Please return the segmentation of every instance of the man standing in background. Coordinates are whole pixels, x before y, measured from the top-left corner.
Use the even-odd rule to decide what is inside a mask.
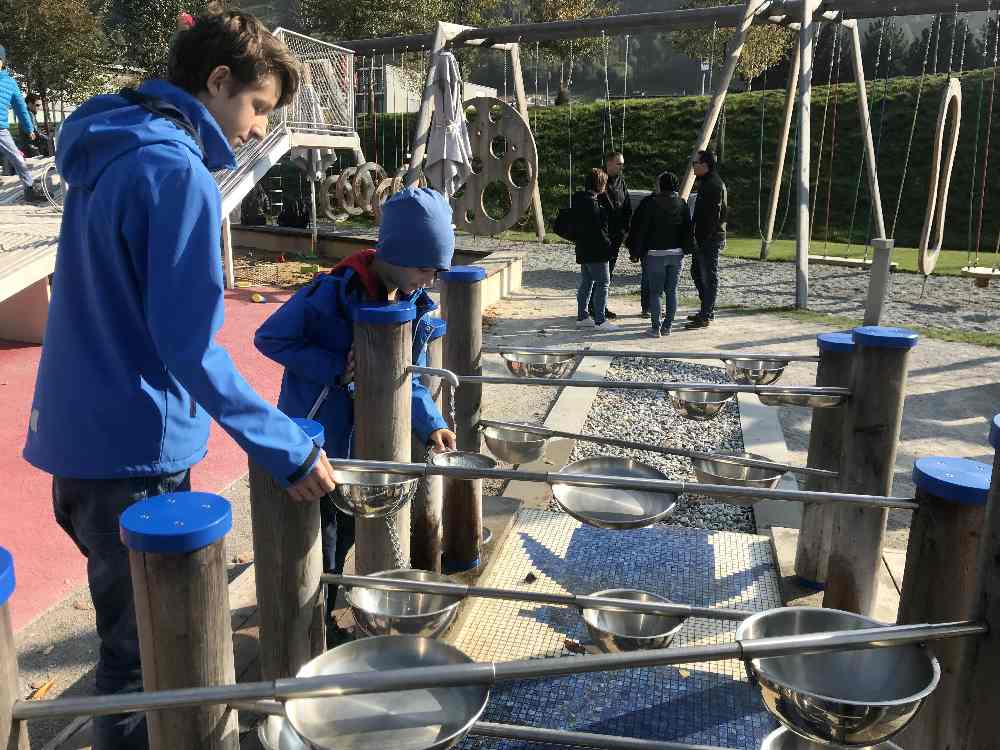
[[[23,131],[32,142],[38,137],[18,85],[6,70],[6,49],[0,45],[0,157],[5,157],[13,167],[24,187],[24,199],[30,202],[42,202],[46,200],[34,187],[34,182],[30,170],[14,140],[9,130],[8,111],[13,108]]]
[[[693,216],[697,248],[693,254],[691,273],[701,301],[700,312],[690,316],[686,328],[703,328],[709,326],[714,317],[719,281],[719,259],[725,247],[728,205],[726,186],[717,171],[717,162],[714,153],[706,150],[698,153],[693,162],[693,171],[700,181]]]
[[[608,226],[611,243],[609,268],[612,277],[620,250],[629,229],[633,212],[630,197],[623,176],[624,160],[622,152],[611,152],[606,158],[607,187],[601,198],[608,210]],[[605,309],[605,318],[611,320],[617,319],[617,315],[609,309]],[[589,310],[590,316],[595,318],[592,297]]]

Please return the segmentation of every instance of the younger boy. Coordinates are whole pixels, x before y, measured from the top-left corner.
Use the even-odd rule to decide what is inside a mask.
[[[358,306],[407,301],[417,306],[417,319],[413,322],[413,364],[425,365],[431,330],[430,314],[437,306],[423,288],[431,284],[438,271],[450,269],[454,250],[451,207],[435,190],[408,188],[393,196],[384,206],[377,249],[364,250],[344,260],[328,274],[320,274],[300,290],[258,329],[254,344],[266,356],[285,367],[278,407],[291,417],[306,417],[321,400],[313,417],[324,426],[326,454],[337,459],[351,457],[355,418],[364,419],[364,414],[355,415],[350,386],[354,378],[353,322]],[[457,441],[419,377],[412,377],[412,428],[422,442],[439,451],[454,449]],[[324,570],[341,573],[348,550],[354,541],[354,519],[322,503]],[[333,622],[328,624],[328,642],[332,647],[344,637]],[[327,614],[333,612],[333,591],[327,598]]]

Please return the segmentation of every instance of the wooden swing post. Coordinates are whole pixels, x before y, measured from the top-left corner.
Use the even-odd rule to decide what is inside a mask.
[[[767,227],[761,248],[760,258],[764,260],[768,258],[770,246],[773,240],[782,183],[791,127],[794,114],[801,58],[801,49],[796,45],[787,84],[784,115],[782,129],[780,134],[770,197],[770,202]]]
[[[795,306],[799,309],[806,309],[808,305],[809,279],[810,201],[811,139],[811,107],[813,55],[817,24],[814,18],[821,0],[803,0],[799,38],[799,116],[797,225],[796,250],[796,291]]]

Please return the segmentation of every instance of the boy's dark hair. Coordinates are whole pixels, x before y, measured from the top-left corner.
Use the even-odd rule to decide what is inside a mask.
[[[708,167],[709,171],[715,171],[717,163],[716,157],[713,151],[709,150],[699,151],[699,158],[702,164]]]
[[[276,75],[282,85],[277,107],[288,105],[298,91],[300,79],[300,65],[282,41],[275,36],[254,16],[240,12],[220,13],[209,13],[199,16],[192,27],[177,34],[170,50],[167,77],[170,82],[194,95],[205,90],[210,73],[219,66],[228,66],[236,81],[244,87],[258,85],[270,74]]]
[[[35,93],[29,93],[25,98],[25,102],[29,104],[35,102],[39,102],[40,104],[41,99],[39,95]]]
[[[616,158],[620,158],[624,159],[624,154],[620,151],[612,151],[607,153],[605,157],[605,164]]]
[[[680,182],[678,177],[674,172],[666,171],[659,175],[658,182],[658,186],[661,193],[668,193],[679,192],[680,186]]]
[[[585,178],[585,189],[591,191],[598,193],[604,192],[607,186],[608,178],[607,174],[604,170],[597,168],[592,168]]]

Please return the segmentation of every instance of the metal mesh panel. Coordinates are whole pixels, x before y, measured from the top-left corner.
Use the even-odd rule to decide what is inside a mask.
[[[335,133],[352,132],[354,128],[354,53],[350,50],[280,28],[275,34],[283,40],[303,66],[302,84],[296,97],[287,107],[273,115],[269,125],[272,130],[282,123],[294,130],[319,133]]]

